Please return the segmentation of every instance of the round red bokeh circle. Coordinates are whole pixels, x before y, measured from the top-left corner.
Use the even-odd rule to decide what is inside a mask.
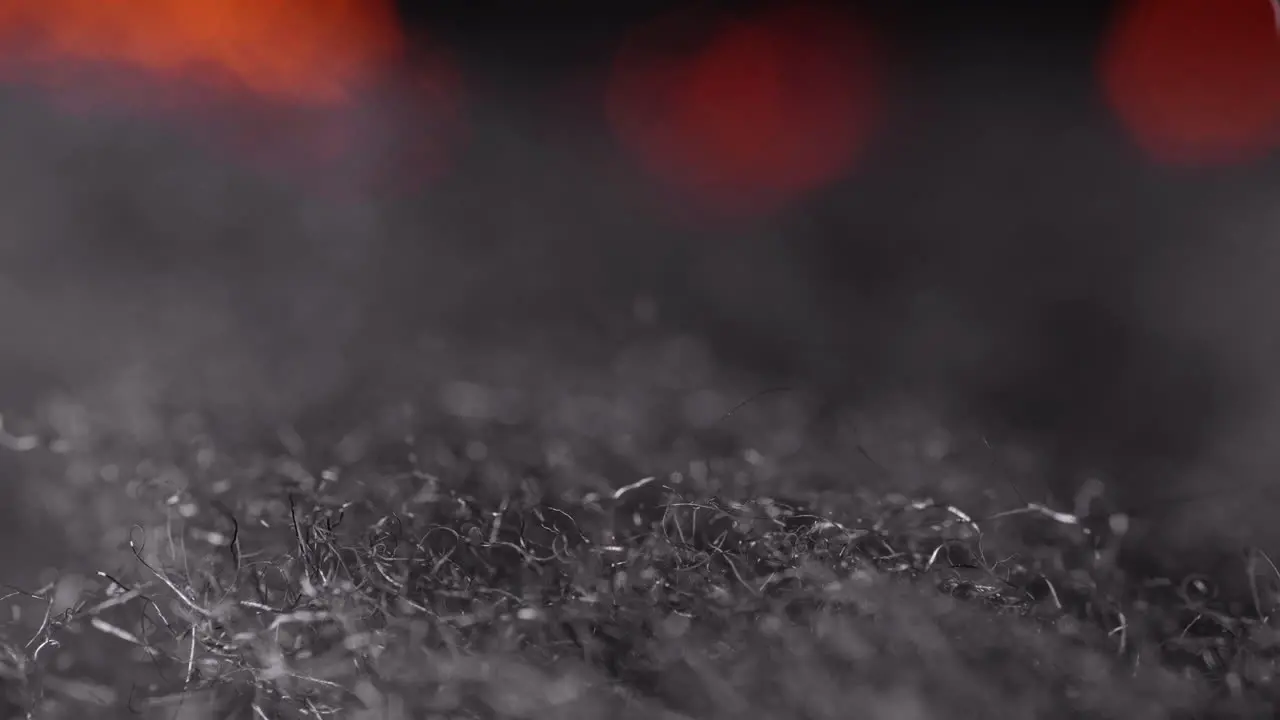
[[[1099,68],[1106,99],[1134,140],[1154,161],[1169,165],[1194,166],[1230,164],[1255,160],[1280,148],[1280,20],[1273,0],[1131,0],[1121,8],[1104,46]]]
[[[664,17],[630,35],[616,59],[607,97],[607,115],[614,133],[643,168],[682,198],[704,209],[734,213],[771,210],[848,173],[867,141],[880,109],[876,65],[870,35],[853,16],[834,6],[804,3],[774,5],[747,15],[723,16],[676,15]]]

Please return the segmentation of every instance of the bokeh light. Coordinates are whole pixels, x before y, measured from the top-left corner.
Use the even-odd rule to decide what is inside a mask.
[[[413,51],[391,0],[8,0],[0,5],[0,79],[11,85],[40,89],[62,111],[84,114],[100,112],[134,114],[176,125],[188,134],[232,149],[240,162],[269,173],[286,172],[290,180],[326,190],[386,184],[379,174],[396,173],[398,184],[420,182],[440,174],[452,136],[444,137],[459,116],[460,75],[443,52]],[[422,168],[405,167],[413,159],[421,160]]]
[[[137,68],[160,76],[189,78],[196,76],[238,84],[255,92],[297,102],[318,103],[339,102],[402,52],[402,39],[392,4],[376,0],[8,0],[0,6],[0,50],[7,61],[51,81],[69,64],[107,62]]]
[[[1177,167],[1231,164],[1259,159],[1280,148],[1280,18],[1273,0],[1128,0],[1117,15],[1103,50],[1100,71],[1107,100],[1138,145],[1156,162]]]
[[[869,32],[854,17],[833,6],[805,3],[770,5],[748,15],[716,16],[672,15],[640,28],[628,38],[616,58],[607,98],[607,115],[615,134],[644,169],[679,195],[707,210],[728,213],[770,211],[847,173],[868,140],[880,107],[876,61]]]

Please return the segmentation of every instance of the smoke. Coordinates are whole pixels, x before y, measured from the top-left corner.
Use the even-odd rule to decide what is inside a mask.
[[[0,171],[4,225],[4,332],[12,340],[5,361],[14,366],[9,391],[39,387],[15,379],[36,372],[78,384],[138,363],[154,367],[156,382],[183,367],[203,367],[209,398],[255,397],[269,378],[252,378],[236,368],[261,353],[293,346],[301,363],[270,382],[284,394],[328,381],[333,352],[308,353],[311,345],[337,343],[352,330],[364,241],[374,223],[357,208],[317,204],[236,168],[206,150],[175,137],[161,125],[133,120],[115,123],[66,117],[29,100],[7,98],[3,137],[8,161]]]
[[[899,82],[881,132],[850,177],[756,223],[683,223],[630,160],[594,109],[567,109],[504,77],[472,88],[468,145],[447,177],[411,193],[372,183],[412,134],[434,125],[407,123],[403,96],[373,101],[333,79],[363,77],[364,70],[288,75],[309,60],[272,63],[260,72],[238,56],[214,60],[241,82],[212,141],[187,114],[66,109],[40,78],[0,98],[0,331],[6,339],[0,406],[33,405],[58,384],[74,395],[100,389],[120,407],[120,423],[146,434],[164,403],[208,408],[268,424],[375,386],[412,382],[411,352],[424,333],[509,348],[533,339],[565,356],[610,356],[625,346],[637,297],[649,298],[666,330],[705,339],[721,364],[753,375],[762,387],[784,382],[826,399],[833,415],[909,397],[933,406],[959,427],[977,426],[997,444],[1032,447],[1052,470],[1023,491],[1069,498],[1086,475],[1102,475],[1118,506],[1136,513],[1166,498],[1208,491],[1209,498],[1164,516],[1161,527],[1188,539],[1229,531],[1249,541],[1269,540],[1269,507],[1256,496],[1279,459],[1266,448],[1278,418],[1273,372],[1280,350],[1267,311],[1273,303],[1276,180],[1265,166],[1199,176],[1154,170],[1132,151],[1079,79],[960,66]],[[294,173],[271,174],[220,140],[267,124],[273,139],[291,135],[276,112],[313,102],[332,103],[347,163],[307,166],[343,191],[321,193]],[[385,30],[371,30],[375,59],[383,57]],[[299,155],[312,159],[330,145],[305,142]],[[149,52],[116,60],[153,62]]]
[[[461,127],[458,76],[448,57],[431,47],[412,49],[391,3],[336,0],[303,3],[97,2],[8,3],[0,12],[4,168],[0,168],[0,206],[3,210],[3,293],[11,299],[0,314],[0,325],[15,342],[6,354],[6,406],[29,406],[58,385],[73,393],[112,386],[112,377],[144,378],[149,392],[106,393],[116,398],[142,394],[126,416],[144,418],[160,398],[179,406],[209,407],[280,419],[342,387],[359,371],[349,354],[358,347],[389,206],[409,188],[424,186],[445,168]]]
[[[731,303],[734,317],[754,319],[752,342],[787,350],[757,367],[825,395],[836,409],[875,406],[905,396],[930,403],[956,428],[977,428],[998,447],[1029,449],[1042,459],[1043,477],[1018,480],[1023,496],[1068,505],[1088,477],[1103,479],[1111,509],[1133,513],[1161,543],[1272,543],[1270,477],[1276,466],[1267,437],[1275,428],[1274,370],[1280,350],[1273,321],[1277,225],[1275,162],[1213,172],[1171,172],[1153,167],[1126,145],[1090,89],[1075,81],[971,67],[953,69],[900,107],[874,165],[779,225],[767,252],[720,244],[719,268],[738,279],[720,301]],[[787,282],[793,291],[768,292]]]

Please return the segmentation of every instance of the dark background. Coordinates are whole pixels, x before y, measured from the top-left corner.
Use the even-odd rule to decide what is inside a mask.
[[[1276,385],[1273,370],[1280,357],[1274,322],[1280,179],[1276,157],[1230,168],[1174,170],[1153,165],[1126,138],[1099,96],[1093,71],[1110,4],[865,3],[885,44],[889,108],[872,148],[848,176],[767,217],[727,226],[685,223],[663,215],[647,182],[614,143],[594,99],[624,30],[664,9],[657,3],[624,12],[588,3],[467,3],[451,7],[405,4],[401,8],[420,50],[448,47],[465,79],[469,133],[445,178],[408,191],[360,190],[335,201],[298,183],[259,174],[161,118],[66,114],[31,87],[11,87],[0,95],[0,227],[5,256],[0,315],[4,405],[19,416],[55,391],[102,399],[129,432],[152,433],[157,406],[190,404],[267,423],[301,415],[356,415],[372,387],[393,392],[419,339],[426,334],[498,354],[541,353],[547,362],[607,364],[624,346],[651,335],[687,333],[707,343],[719,364],[757,389],[783,384],[819,400],[820,420],[911,398],[1000,445],[1032,447],[1045,459],[1058,500],[1070,499],[1086,473],[1102,472],[1118,506],[1136,512],[1173,498],[1210,494],[1218,505],[1194,507],[1208,531],[1255,535],[1270,525]],[[658,327],[635,322],[637,297],[655,302]]]

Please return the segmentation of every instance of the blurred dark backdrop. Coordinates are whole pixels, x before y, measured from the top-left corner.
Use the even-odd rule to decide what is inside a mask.
[[[885,104],[872,141],[851,171],[773,212],[733,222],[704,222],[671,208],[613,138],[599,103],[618,44],[628,30],[676,3],[622,11],[596,3],[405,3],[398,5],[415,53],[447,52],[463,87],[467,135],[447,137],[448,173],[393,187],[358,182],[359,171],[402,161],[411,136],[433,126],[394,100],[372,105],[357,119],[378,131],[366,159],[330,173],[345,192],[319,192],[298,176],[267,174],[189,131],[192,119],[129,111],[69,112],[40,84],[12,82],[0,94],[0,326],[3,405],[29,407],[54,388],[110,388],[137,418],[161,397],[275,418],[335,406],[380,382],[425,333],[509,351],[524,343],[602,362],[651,328],[634,321],[637,299],[653,302],[661,333],[688,333],[707,342],[721,364],[754,378],[760,388],[784,383],[825,399],[826,416],[912,396],[998,441],[1032,445],[1049,458],[1059,498],[1070,498],[1085,472],[1107,475],[1121,507],[1208,488],[1256,508],[1279,458],[1266,441],[1276,423],[1274,368],[1280,357],[1274,323],[1280,172],[1276,155],[1226,166],[1174,169],[1153,163],[1125,135],[1101,96],[1094,70],[1112,4],[866,3],[859,10],[880,41]],[[708,5],[704,12],[750,12],[751,4]],[[276,141],[303,126],[292,114]]]

